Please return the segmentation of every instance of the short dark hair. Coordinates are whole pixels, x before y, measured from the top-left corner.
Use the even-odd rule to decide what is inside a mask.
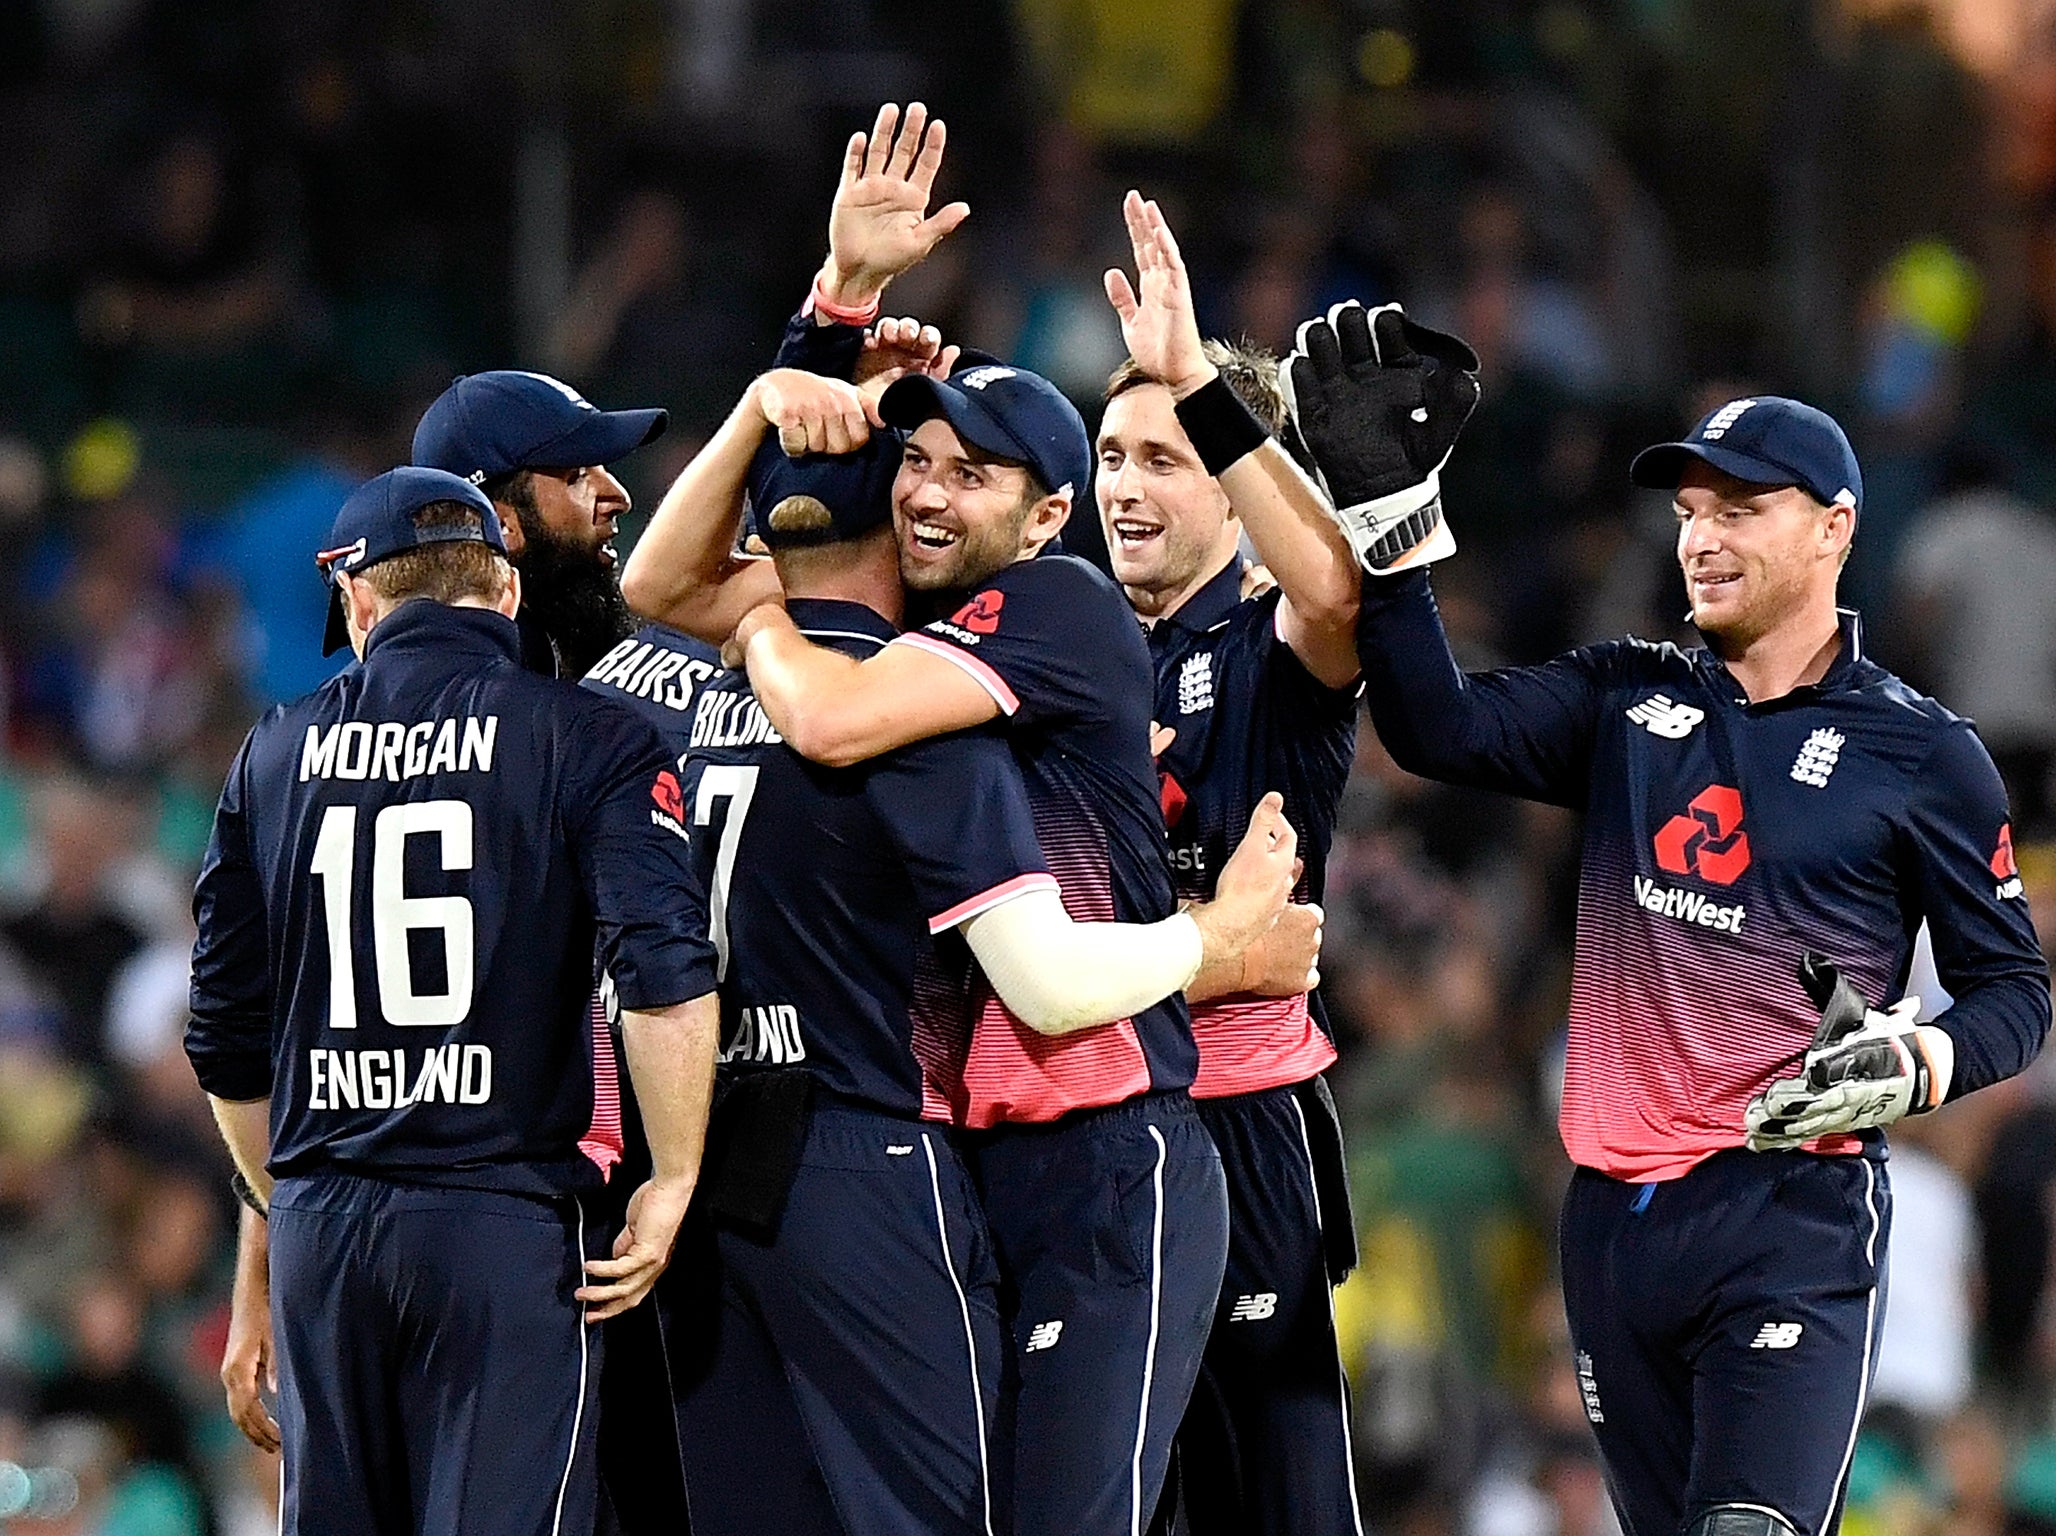
[[[533,490],[533,469],[522,467],[479,481],[479,488],[486,497],[497,504],[505,503],[531,515],[539,513]]]
[[[1234,343],[1210,338],[1203,343],[1204,356],[1217,367],[1232,392],[1274,436],[1282,430],[1286,417],[1284,397],[1278,382],[1279,361],[1273,354],[1245,339]],[[1102,395],[1105,402],[1135,388],[1158,382],[1129,357],[1112,372]]]
[[[377,562],[361,574],[381,598],[393,603],[419,597],[446,604],[465,599],[496,600],[506,589],[510,567],[503,555],[481,539],[459,538],[424,544]],[[483,519],[475,509],[455,500],[428,502],[411,514],[417,530],[483,530]]]

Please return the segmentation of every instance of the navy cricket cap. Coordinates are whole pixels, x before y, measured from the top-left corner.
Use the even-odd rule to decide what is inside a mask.
[[[857,451],[841,455],[809,454],[796,459],[787,456],[773,435],[768,435],[751,463],[747,478],[750,506],[750,530],[772,550],[853,540],[891,520],[892,490],[901,457],[900,443],[889,434],[875,434]]]
[[[478,483],[524,468],[563,468],[610,464],[663,433],[669,416],[662,408],[601,412],[567,384],[544,375],[516,370],[501,370],[459,377],[426,409],[411,443],[414,464],[448,471]]]
[[[1699,459],[1742,480],[1765,486],[1799,486],[1824,505],[1844,505],[1859,514],[1862,497],[1862,480],[1855,454],[1842,428],[1824,412],[1796,400],[1770,395],[1734,400],[1707,414],[1684,440],[1645,448],[1632,462],[1629,475],[1635,484],[1656,489],[1676,489],[1688,457]]]
[[[1093,462],[1090,441],[1079,412],[1053,383],[1036,374],[996,362],[960,369],[945,381],[918,374],[901,377],[884,392],[879,411],[889,425],[910,430],[933,418],[942,417],[964,442],[994,456],[1027,464],[1050,492],[1068,492],[1074,508],[1086,494]]]
[[[337,514],[326,547],[314,557],[331,589],[322,654],[330,655],[349,644],[337,572],[357,574],[379,562],[423,545],[446,542],[482,542],[505,556],[506,551],[500,521],[492,503],[473,483],[440,469],[413,467],[395,468],[369,480],[350,494]],[[480,524],[417,518],[423,508],[435,502],[456,502],[480,514]]]

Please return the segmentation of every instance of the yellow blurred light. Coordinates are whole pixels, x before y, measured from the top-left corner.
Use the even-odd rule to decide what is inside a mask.
[[[63,478],[66,491],[74,499],[88,501],[106,500],[121,495],[131,485],[141,465],[141,442],[131,425],[116,418],[103,418],[88,424],[66,445],[63,455]]]
[[[1895,309],[1903,316],[1949,345],[1959,345],[1970,336],[1982,305],[1982,284],[1976,269],[1950,245],[1940,240],[1924,240],[1908,246],[1893,260],[1887,275]]]
[[[1381,89],[1397,88],[1408,83],[1415,72],[1417,61],[1415,49],[1408,38],[1393,28],[1379,28],[1367,33],[1358,45],[1357,64],[1359,74],[1368,84]]]

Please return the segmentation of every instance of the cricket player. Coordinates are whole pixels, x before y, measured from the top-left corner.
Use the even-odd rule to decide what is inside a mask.
[[[1836,1529],[1877,1345],[1891,1213],[1885,1128],[2020,1071],[2039,1050],[2050,1020],[2049,982],[2015,869],[2003,785],[1971,725],[1865,658],[1855,614],[1835,609],[1836,583],[1863,504],[1860,468],[1839,425],[1812,406],[1768,395],[1733,400],[1632,464],[1636,482],[1673,491],[1680,566],[1702,648],[1619,639],[1536,666],[1466,674],[1453,663],[1422,565],[1451,548],[1436,476],[1477,393],[1459,343],[1351,304],[1307,325],[1289,369],[1296,421],[1367,567],[1360,644],[1371,717],[1393,758],[1410,772],[1581,809],[1586,817],[1561,1130],[1576,1171],[1561,1216],[1562,1271],[1579,1384],[1623,1527],[1634,1536],[1822,1536]],[[1926,1024],[1903,991],[1917,932],[1925,923],[1951,1007]]]
[[[550,376],[517,370],[498,370],[459,377],[424,411],[412,442],[413,463],[457,474],[480,487],[500,511],[510,557],[524,576],[524,604],[521,619],[529,663],[544,674],[579,679],[634,626],[614,572],[618,561],[611,541],[633,501],[609,466],[663,434],[669,413],[656,407],[602,412],[569,385]]]
[[[523,589],[517,617],[526,666],[554,677],[596,647],[609,645],[588,676],[627,701],[657,705],[651,717],[661,739],[685,733],[695,690],[719,669],[713,648],[653,625],[639,632],[620,594],[611,539],[630,498],[605,466],[662,433],[667,417],[660,409],[600,413],[568,385],[543,375],[506,370],[460,378],[426,411],[413,443],[417,463],[463,475],[491,495]],[[629,1533],[674,1530],[685,1517],[684,1489],[654,1308],[637,1308],[609,1321],[601,1395],[602,1527],[613,1522]],[[278,1450],[277,1429],[258,1391],[271,1369],[265,1223],[246,1212],[240,1229],[231,1329],[222,1369],[231,1416],[260,1449]],[[621,1092],[617,1064],[618,1008],[610,1020],[598,988],[591,1023],[602,1104],[619,1104],[619,1122],[607,1115],[589,1138],[609,1167],[608,1187],[617,1208],[649,1172],[633,1095]],[[600,462],[570,469],[551,467],[563,458],[591,455]],[[329,649],[342,650],[347,636],[334,629]]]
[[[722,970],[724,1100],[706,1194],[719,1227],[724,1329],[739,1315],[760,1321],[800,1409],[842,1527],[854,1536],[910,1531],[988,1533],[1006,1521],[999,1415],[1003,1327],[993,1241],[949,1127],[966,990],[982,979],[1043,1037],[1056,1040],[1129,1015],[1189,983],[1201,965],[1241,951],[1276,919],[1292,880],[1294,840],[1280,829],[1276,796],[1261,807],[1215,902],[1147,924],[1072,922],[1039,846],[1021,772],[1001,733],[988,729],[930,738],[840,770],[810,764],[781,741],[741,674],[729,673],[701,696],[684,778],[699,863],[711,884]],[[861,658],[892,642],[903,601],[889,499],[898,457],[883,440],[851,458],[793,462],[768,443],[751,478],[757,530],[778,563],[792,620],[821,645]],[[734,1477],[733,1436],[721,1415],[689,1402],[686,1442],[712,1465],[693,1483],[696,1530],[762,1530],[760,1499]],[[712,1398],[723,1409],[741,1393],[716,1379]]]
[[[411,467],[377,477],[347,500],[321,559],[341,626],[362,664],[258,722],[231,771],[194,901],[198,925],[188,1049],[255,1206],[267,1214],[285,1462],[284,1529],[299,1532],[534,1532],[590,1529],[594,1513],[592,1322],[637,1304],[662,1271],[697,1175],[717,1025],[703,898],[665,809],[678,791],[668,756],[644,725],[618,706],[523,670],[514,622],[521,595],[491,502],[455,475]],[[641,1089],[654,1170],[632,1199],[612,1257],[585,1212],[606,1160],[592,1133],[605,1111],[586,1011],[596,948],[619,989],[629,1065]]]
[[[1317,904],[1341,796],[1354,756],[1359,687],[1355,639],[1361,581],[1355,557],[1320,495],[1275,439],[1285,413],[1275,358],[1200,340],[1185,263],[1159,208],[1130,191],[1124,206],[1138,277],[1110,271],[1106,282],[1131,354],[1108,383],[1094,487],[1114,575],[1146,628],[1155,671],[1162,801],[1179,897],[1204,900],[1251,809],[1272,788],[1280,790],[1306,867],[1294,900]],[[1320,1074],[1337,1059],[1323,1011],[1302,985],[1259,996],[1256,976],[1234,976],[1217,996],[1190,1004],[1200,1064],[1190,1094],[1222,1157],[1230,1196],[1230,1254],[1200,1380],[1179,1435],[1177,1474],[1186,1527],[1197,1535],[1360,1533],[1344,1372],[1337,1350],[1330,1293],[1355,1258],[1339,1123]],[[1239,542],[1244,530],[1278,586],[1244,598]],[[1157,1524],[1168,1529],[1174,1500],[1164,1499]],[[1291,909],[1318,926],[1318,905]]]
[[[424,412],[413,439],[413,461],[471,479],[495,504],[523,585],[522,627],[526,664],[546,675],[604,680],[603,692],[660,705],[648,717],[667,743],[689,715],[697,688],[719,668],[713,648],[653,625],[640,630],[621,596],[613,537],[633,501],[609,466],[662,435],[669,413],[653,407],[602,412],[559,378],[518,370],[496,370],[457,378]],[[682,1466],[669,1409],[671,1393],[656,1307],[636,1309],[610,1322],[601,1400],[602,1529],[657,1536],[675,1530],[686,1516]],[[620,1098],[618,1142],[623,1178],[608,1181],[617,1204],[648,1169],[632,1095]],[[604,979],[595,992],[591,1022],[602,1057],[611,1056],[619,1021]]]

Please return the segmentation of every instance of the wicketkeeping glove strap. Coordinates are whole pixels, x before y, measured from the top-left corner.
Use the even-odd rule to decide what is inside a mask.
[[[1335,509],[1335,516],[1361,563],[1374,574],[1393,574],[1441,559],[1456,551],[1454,537],[1443,518],[1438,471],[1431,471],[1424,481],[1379,499]]]

